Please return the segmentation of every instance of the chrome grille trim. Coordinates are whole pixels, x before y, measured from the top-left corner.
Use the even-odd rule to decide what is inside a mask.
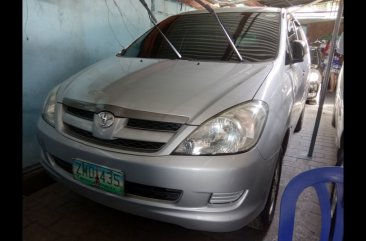
[[[134,151],[147,152],[155,152],[160,150],[166,143],[158,142],[142,141],[118,138],[113,140],[105,140],[94,137],[91,132],[86,131],[82,129],[64,123],[64,129],[65,133],[82,140],[102,146],[114,148]]]
[[[180,123],[176,123],[163,121],[147,120],[143,119],[129,118],[128,120],[127,127],[137,129],[148,130],[152,131],[173,132],[177,132],[180,128],[183,125]],[[93,121],[95,112],[88,110],[81,109],[70,106],[64,104],[65,114],[67,114],[81,118],[92,122]],[[114,113],[116,117],[122,117],[124,116],[119,116]]]
[[[126,127],[138,129],[150,130],[163,131],[174,132],[178,131],[182,124],[177,123],[165,122],[151,121],[147,120],[133,119],[129,119]]]
[[[67,124],[72,126],[76,126],[80,129],[82,129],[89,132],[92,132],[92,126],[93,122],[90,121],[78,116],[71,115],[70,113],[66,112],[65,112],[63,116],[63,120],[64,124]]]
[[[91,121],[93,121],[94,117],[94,112],[81,109],[75,108],[71,106],[64,105],[65,107],[65,112],[71,115],[81,118]]]
[[[188,122],[189,118],[185,116],[174,115],[158,113],[145,111],[135,110],[107,104],[97,104],[80,101],[73,100],[68,98],[64,98],[62,102],[64,105],[75,108],[95,113],[98,113],[102,111],[107,111],[113,113],[117,117],[129,118],[134,119],[138,119],[156,121],[184,124]]]

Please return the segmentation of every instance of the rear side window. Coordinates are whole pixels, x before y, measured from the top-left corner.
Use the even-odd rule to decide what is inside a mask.
[[[237,57],[230,46],[227,39],[215,18],[210,13],[199,14],[183,15],[170,17],[159,24],[159,27],[180,53],[184,59],[210,60],[213,61],[238,61]],[[254,62],[274,60],[277,55],[279,42],[280,13],[244,12],[246,13],[218,13],[220,19],[232,38],[244,60]],[[148,58],[176,59],[174,52],[160,34],[157,29],[153,28],[137,40],[126,51],[125,56]]]

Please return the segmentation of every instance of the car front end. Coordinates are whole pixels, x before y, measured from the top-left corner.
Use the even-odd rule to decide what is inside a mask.
[[[160,95],[142,93],[146,100],[138,96],[140,79],[124,93],[120,91],[114,93],[115,88],[111,88],[107,96],[95,90],[99,77],[94,75],[95,83],[87,73],[95,71],[94,67],[56,87],[51,91],[45,103],[43,114],[38,123],[38,137],[42,150],[42,165],[55,178],[80,194],[108,206],[127,212],[180,225],[188,228],[211,231],[233,231],[252,221],[263,208],[268,194],[277,155],[264,159],[258,150],[257,142],[265,125],[269,107],[265,102],[249,99],[218,113],[217,108],[205,108],[205,101],[198,102],[189,108],[182,102],[158,103],[167,91],[159,87]],[[225,77],[229,76],[234,66],[249,69],[244,84],[260,86],[260,78],[271,69],[271,64],[265,63],[254,65],[206,63],[201,63],[204,70],[206,65],[217,66],[218,72],[227,71]],[[166,61],[151,61],[149,78],[145,78],[144,82],[161,81],[162,65],[167,65]],[[165,66],[166,73],[181,71],[196,64],[189,61],[178,62],[173,61],[170,66]],[[97,66],[111,66],[111,62],[119,66],[118,61],[141,63],[133,59],[119,59],[115,57],[97,64]],[[160,108],[160,111],[149,112],[141,109],[148,98],[153,98],[151,110]],[[111,83],[104,83],[97,88],[105,91],[112,85],[119,85],[115,82]],[[110,104],[98,104],[98,98],[109,98]],[[175,83],[163,85],[167,88],[179,90]],[[212,102],[215,95],[207,93],[206,102]],[[171,109],[173,104],[176,109],[168,114],[163,108]],[[208,76],[206,85],[212,85],[212,76]],[[132,109],[129,105],[135,105],[141,101],[141,107]],[[192,101],[193,96],[184,96],[186,101]],[[129,94],[134,95],[134,100],[127,101]],[[244,80],[239,80],[230,83],[234,86]],[[254,95],[255,88],[246,94]],[[223,97],[225,105],[232,106]],[[202,98],[202,94],[197,94],[196,98]],[[137,71],[136,75],[141,76],[141,72]],[[178,114],[179,110],[187,114]],[[224,88],[213,89],[223,91]],[[182,81],[176,78],[176,83]],[[155,76],[152,69],[156,69]]]
[[[285,108],[276,100],[282,97],[274,93],[281,90],[281,83],[264,83],[269,75],[271,80],[283,79],[277,75],[282,72],[280,68],[273,68],[276,62],[285,60],[278,57],[280,12],[261,11],[257,9],[254,13],[236,12],[231,16],[227,9],[221,13],[227,20],[240,18],[255,22],[249,25],[255,32],[249,34],[242,28],[242,50],[255,48],[255,40],[270,47],[250,52],[243,58],[247,61],[237,61],[225,43],[214,54],[227,56],[225,61],[211,56],[212,48],[208,45],[198,51],[208,59],[196,60],[189,37],[181,36],[187,42],[186,46],[182,43],[179,51],[188,59],[171,59],[175,55],[164,40],[158,44],[164,47],[163,56],[157,54],[150,41],[158,41],[159,32],[150,30],[125,51],[123,56],[108,58],[93,65],[74,75],[51,91],[44,105],[43,113],[38,122],[38,138],[42,152],[41,164],[57,180],[76,192],[104,205],[141,216],[175,224],[192,229],[219,232],[234,231],[253,221],[264,209],[267,203],[278,164],[281,143],[286,131],[282,113],[270,107]],[[178,27],[185,27],[184,21],[192,22],[193,13],[173,17],[174,21],[167,22],[180,24],[175,31],[171,30],[170,34],[177,36],[182,33]],[[196,16],[209,26],[215,26],[222,43],[227,41],[220,28],[211,24],[215,19],[205,13]],[[261,29],[264,23],[276,31],[270,31],[270,39]],[[191,34],[201,36],[200,25]],[[146,56],[135,57],[138,51],[142,51]],[[168,36],[174,44],[179,39]],[[266,100],[273,100],[273,105]],[[272,86],[272,90],[264,86]],[[142,41],[146,37],[149,41]]]

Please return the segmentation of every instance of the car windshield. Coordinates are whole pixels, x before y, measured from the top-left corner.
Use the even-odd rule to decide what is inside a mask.
[[[179,52],[183,59],[218,61],[239,61],[223,32],[216,20],[210,13],[204,13],[200,14],[194,14],[180,15],[169,17],[157,25]],[[273,60],[277,56],[279,41],[280,14],[275,12],[271,13],[267,12],[232,12],[230,13],[217,13],[220,19],[233,39],[244,61],[256,62]],[[177,58],[174,52],[156,28],[152,28],[128,47],[123,56],[131,57],[173,59]]]

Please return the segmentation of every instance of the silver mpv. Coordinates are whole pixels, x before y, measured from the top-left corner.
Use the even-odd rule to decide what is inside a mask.
[[[48,173],[74,191],[99,203],[130,213],[175,224],[192,229],[220,232],[233,231],[251,223],[254,228],[263,229],[268,227],[273,218],[281,171],[282,161],[289,139],[294,131],[300,131],[309,86],[308,75],[310,68],[309,48],[302,27],[285,9],[263,8],[230,8],[213,11],[199,10],[169,17],[156,25],[115,56],[101,61],[79,72],[53,89],[45,102],[42,116],[38,122],[38,138],[42,151],[42,164]]]

